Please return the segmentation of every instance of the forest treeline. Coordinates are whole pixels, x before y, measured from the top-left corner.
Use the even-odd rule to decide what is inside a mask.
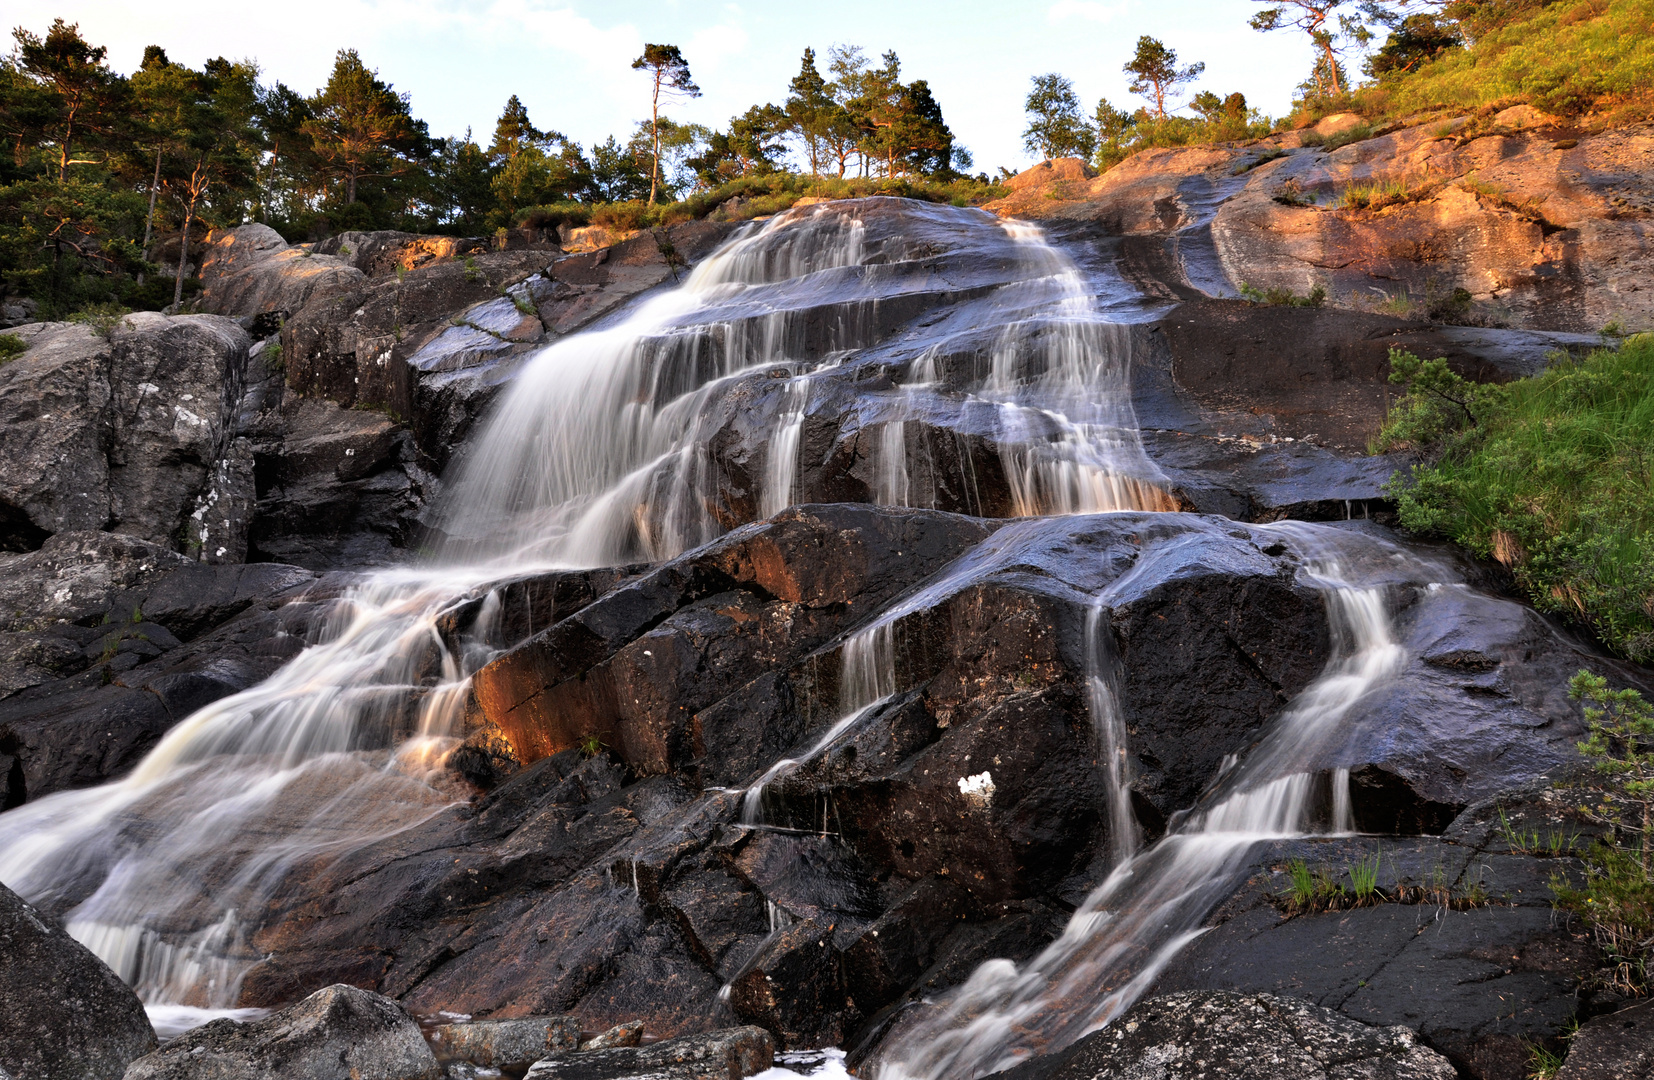
[[[1000,191],[957,141],[927,80],[911,79],[894,50],[874,57],[854,45],[805,52],[780,101],[754,105],[716,129],[672,119],[671,110],[699,93],[687,58],[673,45],[650,44],[634,62],[646,117],[625,133],[585,147],[532,116],[513,94],[488,133],[437,137],[415,113],[410,97],[385,81],[354,49],[339,49],[327,84],[308,94],[266,78],[254,61],[218,58],[192,69],[153,45],[130,76],[111,69],[106,49],[60,18],[41,33],[18,27],[11,55],[0,59],[0,127],[11,153],[0,155],[0,275],[7,295],[29,297],[39,317],[59,317],[94,303],[159,309],[191,293],[190,245],[209,229],[257,220],[298,241],[358,228],[489,236],[514,227],[597,221],[625,228],[699,215],[736,193],[747,194],[754,213],[777,209],[808,190],[834,195],[890,191],[961,203],[982,202]],[[1192,89],[1205,67],[1152,37],[1142,37],[1124,67],[1142,104],[1132,110],[1103,100],[1085,111],[1068,77],[1054,72],[1033,77],[1023,144],[1037,156],[1080,156],[1102,170],[1147,147],[1252,138],[1342,107],[1371,114],[1418,105],[1438,87],[1455,105],[1502,89],[1489,57],[1546,45],[1602,24],[1621,32],[1624,12],[1647,12],[1648,0],[1237,0],[1256,30],[1303,33],[1315,59],[1290,116],[1278,122],[1251,108],[1241,94]],[[1597,50],[1589,87],[1565,70],[1527,96],[1577,111],[1608,93],[1621,69],[1637,71],[1642,43],[1627,62]],[[1549,18],[1557,26],[1543,42],[1524,41],[1523,32]],[[1545,60],[1523,60],[1524,71],[1554,72],[1557,48]],[[1352,81],[1345,66],[1360,56],[1364,79]]]

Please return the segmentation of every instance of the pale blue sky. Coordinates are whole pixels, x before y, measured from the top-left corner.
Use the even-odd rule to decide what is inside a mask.
[[[813,4],[546,0],[283,0],[276,2],[71,0],[50,4],[4,0],[0,5],[6,27],[22,24],[40,32],[55,14],[79,23],[89,40],[109,46],[111,63],[124,72],[135,68],[147,43],[162,44],[173,59],[196,66],[213,55],[256,58],[267,77],[310,93],[325,81],[336,47],[355,47],[383,77],[411,94],[413,110],[439,135],[490,131],[507,95],[518,93],[538,126],[555,128],[586,145],[625,131],[648,111],[645,78],[628,67],[646,40],[681,45],[705,97],[671,107],[671,116],[717,126],[755,102],[783,100],[805,45],[823,54],[832,42],[859,44],[872,56],[893,47],[902,59],[905,79],[927,78],[959,140],[974,153],[978,170],[1024,167],[1031,160],[1021,149],[1022,105],[1032,75],[1057,70],[1072,79],[1088,112],[1099,96],[1136,107],[1120,70],[1141,33],[1160,37],[1186,61],[1204,60],[1208,69],[1196,88],[1245,93],[1250,103],[1276,115],[1287,109],[1292,88],[1307,75],[1312,60],[1306,41],[1287,32],[1260,35],[1245,24],[1259,5],[1252,0],[1049,0],[995,3],[841,0]]]

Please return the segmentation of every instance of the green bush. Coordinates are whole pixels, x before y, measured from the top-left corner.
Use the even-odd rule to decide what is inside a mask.
[[[1320,285],[1314,286],[1306,296],[1299,296],[1286,287],[1274,287],[1264,290],[1252,286],[1245,282],[1240,282],[1241,297],[1253,304],[1270,306],[1309,307],[1317,308],[1323,306],[1326,298],[1326,289]]]
[[[1500,386],[1471,383],[1450,371],[1443,360],[1422,361],[1411,354],[1391,351],[1392,381],[1407,386],[1407,393],[1394,404],[1374,450],[1413,449],[1425,460],[1389,482],[1403,525],[1416,533],[1443,536],[1506,566],[1537,607],[1571,618],[1593,630],[1610,649],[1639,663],[1654,660],[1654,333],[1630,336],[1618,350],[1599,349],[1580,361],[1562,355],[1542,374]]]
[[[28,344],[16,334],[0,334],[0,364],[4,364],[20,355],[28,349]]]

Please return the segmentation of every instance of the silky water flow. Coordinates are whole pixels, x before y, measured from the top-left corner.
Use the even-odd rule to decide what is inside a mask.
[[[98,788],[50,795],[0,816],[0,881],[50,910],[140,992],[163,1035],[219,1015],[234,1015],[242,979],[259,960],[259,914],[335,860],[447,810],[471,793],[443,764],[460,740],[471,673],[498,653],[485,643],[499,583],[541,570],[666,560],[722,534],[711,435],[727,420],[726,398],[754,378],[787,378],[772,403],[758,512],[770,515],[795,501],[802,437],[816,385],[897,331],[881,326],[880,308],[898,266],[928,258],[931,249],[870,236],[853,203],[794,210],[743,231],[694,269],[682,286],[648,298],[615,325],[560,340],[525,363],[454,470],[437,521],[449,540],[432,564],[365,574],[311,628],[306,648],[266,682],[202,708],[173,728],[129,776]],[[915,341],[890,390],[870,395],[863,424],[883,424],[876,497],[901,506],[921,501],[912,468],[929,464],[905,439],[919,408],[950,407],[987,419],[1012,486],[1017,515],[1174,509],[1140,444],[1129,398],[1127,335],[1101,315],[1074,266],[1031,227],[1001,223],[978,211],[928,207],[908,211],[922,224],[997,245],[1006,272],[979,295],[970,318],[939,321]],[[1316,737],[1397,662],[1379,597],[1337,578],[1335,562],[1322,561],[1330,604],[1351,638],[1344,653],[1194,819],[1158,845],[1137,853],[1126,786],[1126,749],[1104,655],[1087,681],[1109,777],[1119,868],[1048,952],[1020,971],[1005,963],[985,966],[926,1029],[909,1033],[887,1065],[893,1075],[960,1076],[1017,1053],[1011,1032],[1045,1009],[1071,1031],[1106,1020],[1171,943],[1142,928],[1198,907],[1199,881],[1212,879],[1256,838],[1301,829],[1307,781],[1291,770],[1287,743]],[[845,642],[840,716],[811,753],[820,753],[896,692],[890,635],[897,618],[935,600],[921,591]],[[486,601],[471,640],[451,641],[438,631],[443,614],[481,595]],[[761,822],[763,785],[798,763],[783,760],[749,788],[742,817]],[[987,352],[986,370],[960,378],[951,357]],[[1122,984],[1120,953],[1151,953]],[[996,328],[986,348],[976,339],[986,319]]]

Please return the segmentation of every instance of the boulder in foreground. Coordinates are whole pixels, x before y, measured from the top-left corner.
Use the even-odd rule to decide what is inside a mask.
[[[440,1080],[442,1070],[414,1020],[397,1003],[371,992],[342,984],[326,987],[277,1014],[247,1025],[220,1018],[171,1041],[162,1049],[131,1063],[124,1080],[269,1080],[302,1077],[306,1080]]]
[[[101,1080],[120,1075],[129,1062],[155,1048],[156,1037],[137,995],[97,957],[5,886],[0,885],[0,1074],[23,1080]]]

